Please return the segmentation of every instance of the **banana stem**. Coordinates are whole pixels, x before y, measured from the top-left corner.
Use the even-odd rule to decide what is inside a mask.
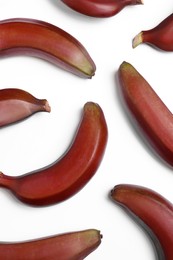
[[[1,172],[0,173],[0,187],[4,187],[10,189],[14,180],[15,180],[13,177],[5,175]]]

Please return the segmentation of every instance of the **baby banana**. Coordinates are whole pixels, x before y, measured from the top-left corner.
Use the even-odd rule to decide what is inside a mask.
[[[169,165],[173,166],[173,117],[170,111],[155,92],[149,84],[135,68],[130,64],[124,61],[120,66],[118,72],[121,92],[124,100],[128,108],[132,115],[135,119],[144,133],[150,143],[157,152]]]
[[[155,47],[165,51],[173,51],[173,13],[170,15],[159,24],[155,27],[149,30],[143,31],[136,35],[132,41],[132,47],[134,48],[138,46],[139,44],[143,43],[147,43]]]
[[[47,100],[45,99],[38,99],[29,93],[21,89],[12,88],[8,88],[6,89],[1,89],[0,92],[0,127],[5,126],[23,119],[28,117],[37,112],[42,111],[50,112],[50,107]]]
[[[0,56],[23,54],[34,56],[39,58],[44,59],[66,70],[79,76],[87,78],[91,78],[95,73],[96,68],[94,63],[89,54],[82,44],[70,34],[63,30],[58,27],[46,22],[38,20],[23,18],[14,18],[0,21]]]
[[[0,259],[3,260],[46,260],[82,260],[88,256],[91,253],[99,246],[101,242],[102,236],[98,230],[94,229],[89,229],[85,230],[77,231],[65,233],[43,238],[27,241],[18,242],[12,243],[13,242],[0,243]]]
[[[105,149],[107,141],[107,134],[108,136],[106,121],[102,109],[95,103],[91,102],[87,102],[84,106],[82,119],[73,142],[65,154],[61,158],[45,168],[30,173],[15,177],[5,175],[0,172],[0,186],[9,189],[20,200],[31,205],[40,206],[50,205],[51,204],[60,202],[68,198],[76,193],[81,189],[82,189],[95,173],[101,162]]]
[[[161,195],[150,189],[135,185],[122,184],[115,186],[111,193],[111,198],[118,204],[126,210],[146,231],[154,243],[155,248],[158,255],[159,260],[173,260],[173,248],[172,250],[173,242],[173,205]]]
[[[78,12],[88,16],[99,17],[110,17],[115,15],[120,12],[123,8],[129,5],[133,5],[142,4],[142,0],[86,0],[60,0],[63,2],[68,6],[74,10]]]

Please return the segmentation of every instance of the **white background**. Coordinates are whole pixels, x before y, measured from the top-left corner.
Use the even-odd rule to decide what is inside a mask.
[[[153,247],[143,230],[123,211],[108,198],[109,191],[117,184],[124,183],[139,184],[153,189],[173,202],[173,171],[156,156],[136,132],[124,112],[117,91],[117,69],[124,60],[131,63],[147,80],[156,91],[169,108],[173,111],[173,53],[162,52],[144,44],[132,50],[132,38],[142,30],[154,27],[173,11],[173,0],[144,0],[144,5],[126,7],[118,14],[110,18],[102,19],[88,17],[77,13],[68,8],[58,0],[31,0],[27,1],[19,0],[0,0],[0,19],[19,17],[33,18],[47,21],[56,25],[67,31],[79,40],[89,52],[97,67],[96,74],[91,80],[83,79],[62,70],[42,60],[29,57],[12,57],[0,59],[0,88],[15,87],[24,89],[39,98],[46,98],[49,102],[52,109],[51,113],[39,113],[19,123],[0,130],[0,168],[3,173],[13,176],[23,174],[40,168],[53,162],[64,153],[71,142],[79,122],[83,105],[88,101],[93,101],[99,103],[103,110],[107,121],[109,136],[106,152],[98,171],[88,184],[76,195],[62,203],[47,207],[35,208],[22,204],[9,192],[4,189],[0,189],[0,241],[17,241],[43,237],[65,232],[90,228],[98,228],[103,235],[102,244],[86,259],[95,260],[115,259],[152,260],[156,259]]]

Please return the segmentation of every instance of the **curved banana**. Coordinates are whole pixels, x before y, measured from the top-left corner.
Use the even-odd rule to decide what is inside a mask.
[[[95,73],[96,67],[93,61],[87,51],[81,43],[71,35],[58,27],[46,22],[38,20],[23,18],[12,18],[14,19],[0,20],[0,56],[6,56],[11,55],[22,54],[34,56],[48,61],[58,66],[79,76],[87,78],[91,78]]]
[[[103,18],[106,17],[110,17],[115,15],[120,12],[123,8],[129,5],[135,5],[144,3],[141,1],[143,0],[86,0],[61,0],[61,1],[74,10],[85,15],[90,16]]]
[[[8,125],[19,121],[28,117],[37,112],[44,111],[49,113],[51,109],[47,100],[45,99],[39,99],[35,97],[29,93],[21,89],[11,88],[8,88],[4,89],[0,89],[0,127]]]
[[[107,134],[108,136],[106,121],[102,110],[99,105],[92,102],[87,102],[84,106],[82,119],[74,140],[71,146],[63,156],[52,164],[42,169],[37,170],[31,173],[25,174],[21,176],[13,177],[0,173],[0,186],[9,189],[17,198],[23,202],[31,205],[40,206],[50,205],[51,204],[60,202],[70,197],[82,189],[95,173],[100,165],[105,149],[107,141]]]
[[[88,256],[91,253],[99,246],[101,242],[102,236],[98,230],[94,229],[87,229],[89,230],[84,230],[65,233],[60,234],[48,237],[41,238],[27,241],[17,242],[0,242],[0,259],[3,260],[46,260],[55,260],[59,259],[63,260],[67,260],[71,259],[76,260],[82,260]]]
[[[135,68],[131,64],[124,62],[120,65],[118,73],[120,83],[120,87],[122,94],[123,98],[128,108],[132,115],[135,119],[144,133],[150,143],[161,157],[170,165],[173,166],[173,117],[170,111],[155,92],[149,84]]]
[[[121,184],[115,186],[111,193],[111,197],[114,201],[125,209],[147,232],[154,244],[159,260],[173,260],[173,205],[169,201],[159,194],[152,190],[147,188],[136,185]]]
[[[155,27],[151,29],[143,31],[142,31],[135,36],[132,41],[132,47],[134,48],[138,46],[138,45],[142,43],[146,43],[152,45],[152,46],[165,51],[173,51],[173,12]]]

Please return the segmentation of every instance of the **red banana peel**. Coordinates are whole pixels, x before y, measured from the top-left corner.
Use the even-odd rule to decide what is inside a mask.
[[[106,17],[110,17],[115,15],[120,12],[123,8],[129,5],[135,5],[144,3],[141,1],[143,0],[60,0],[63,2],[68,6],[74,10],[85,15],[90,16],[103,18]]]
[[[46,167],[24,175],[18,176],[8,176],[0,172],[0,186],[8,189],[21,201],[28,204],[38,206],[44,206],[60,202],[72,196],[85,186],[88,181],[90,180],[97,170],[103,157],[106,146],[108,133],[105,118],[102,110],[99,105],[92,102],[87,102],[84,107],[83,112],[83,116],[74,140],[70,147],[64,155],[52,164]]]
[[[16,242],[0,242],[0,259],[3,260],[46,260],[82,260],[88,256],[91,253],[100,245],[102,236],[98,230],[94,229],[85,230],[65,233],[43,238],[28,241]]]
[[[158,255],[159,260],[173,260],[173,205],[165,198],[158,193],[150,189],[135,185],[121,184],[115,186],[111,193],[111,198],[119,205],[123,207],[147,232],[150,237],[154,243],[155,248]]]
[[[130,64],[124,61],[120,66],[118,71],[121,93],[126,105],[132,116],[138,124],[144,135],[155,150],[169,165],[173,166],[173,118],[172,114],[156,93],[149,84],[135,68]]]
[[[91,78],[95,73],[96,68],[94,63],[89,54],[82,44],[70,34],[63,30],[58,27],[46,22],[38,20],[22,18],[14,18],[0,21],[0,56],[7,56],[21,54],[34,56],[48,61],[66,70],[79,76],[87,78]]]
[[[48,112],[50,112],[50,107],[47,100],[45,99],[39,99],[35,97],[29,93],[21,89],[12,88],[9,88],[5,89],[1,89],[0,92],[0,127],[8,125],[12,123],[14,123],[26,118],[37,112],[43,111]]]
[[[133,48],[137,47],[139,44],[144,43],[148,43],[148,44],[165,51],[173,51],[173,14],[171,14],[159,24],[155,27],[149,30],[143,31],[142,31],[133,38],[132,44]]]

